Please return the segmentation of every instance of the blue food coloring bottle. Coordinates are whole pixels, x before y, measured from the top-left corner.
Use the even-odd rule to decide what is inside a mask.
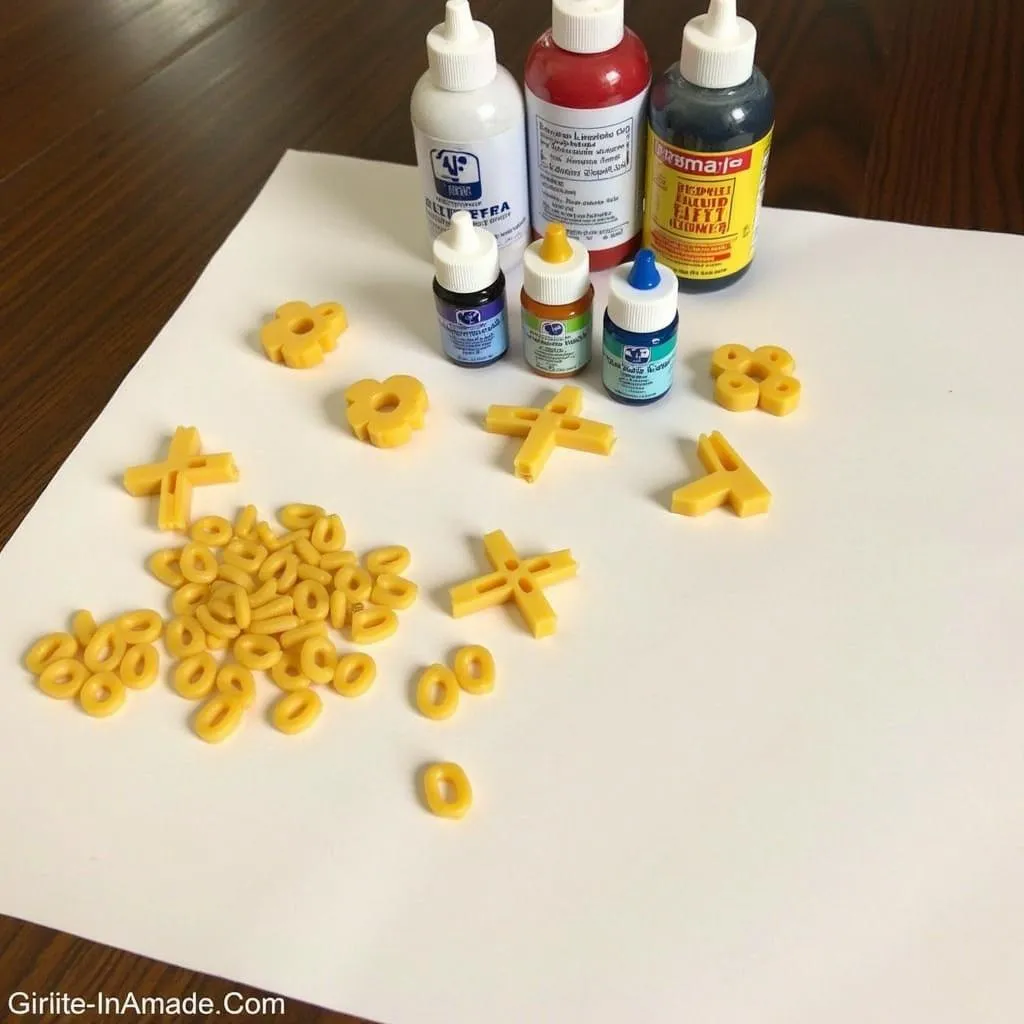
[[[433,288],[443,349],[448,359],[460,366],[474,368],[491,365],[508,353],[509,341],[505,278],[500,268],[498,246],[495,237],[485,229],[475,227],[469,211],[458,211],[452,217],[451,226],[433,242],[435,273]]]
[[[611,397],[624,403],[642,405],[653,403],[666,395],[672,387],[676,357],[678,326],[678,289],[676,277],[670,269],[657,262],[651,249],[641,249],[634,262],[616,268],[611,274],[603,337],[603,383]]]

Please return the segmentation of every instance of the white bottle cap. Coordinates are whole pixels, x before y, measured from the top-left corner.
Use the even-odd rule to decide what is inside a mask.
[[[669,326],[678,314],[678,280],[670,269],[657,262],[651,250],[641,249],[634,262],[617,267],[610,276],[607,309],[608,317],[621,329],[638,334],[657,332]]]
[[[731,88],[747,82],[753,71],[757,36],[755,27],[748,20],[737,17],[736,0],[710,0],[709,13],[691,19],[684,28],[680,66],[682,77],[696,86],[711,89]]]
[[[452,218],[450,228],[439,236],[433,243],[433,256],[437,281],[445,289],[460,294],[469,294],[489,288],[498,278],[500,271],[498,248],[496,240],[492,234],[485,229],[475,227],[468,211],[457,211]]]
[[[469,91],[485,86],[494,80],[497,74],[497,62],[493,32],[487,25],[473,20],[468,0],[447,0],[445,22],[433,28],[427,35],[428,65],[436,85],[443,90],[457,92]]]
[[[553,0],[552,21],[552,31],[554,42],[560,49],[581,54],[605,52],[619,46],[624,36],[624,0]]]
[[[548,225],[544,238],[534,242],[527,249],[523,257],[524,287],[527,295],[538,303],[552,306],[567,305],[577,301],[586,294],[590,286],[589,253],[583,244],[568,237],[564,225],[553,223]]]

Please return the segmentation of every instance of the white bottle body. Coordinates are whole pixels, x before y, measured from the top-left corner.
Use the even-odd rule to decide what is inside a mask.
[[[495,79],[481,88],[463,92],[443,90],[436,85],[429,71],[420,78],[412,93],[411,114],[429,237],[431,241],[448,228],[454,212],[468,210],[476,226],[489,230],[497,239],[502,270],[508,270],[518,265],[530,240],[530,217],[524,100],[519,85],[507,70],[499,65]]]

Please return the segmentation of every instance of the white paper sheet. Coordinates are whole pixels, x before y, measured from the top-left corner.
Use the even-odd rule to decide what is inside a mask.
[[[535,404],[553,391],[513,357],[486,371],[457,370],[439,356],[414,169],[292,152],[0,555],[5,614],[0,629],[0,750],[8,773],[0,791],[0,911],[128,949],[392,1024],[542,1024],[685,1021],[725,1024],[997,1024],[1024,1015],[1024,690],[1021,649],[1024,492],[1023,240],[766,210],[757,269],[739,287],[709,298],[681,298],[682,352],[672,397],[650,409],[621,408],[601,393],[596,366],[586,379],[585,416],[615,424],[620,440],[611,459],[558,449],[533,487],[510,474],[516,443],[480,429],[488,403]],[[195,515],[313,500],[343,514],[354,547],[407,543],[424,597],[379,652],[379,683],[356,702],[330,695],[315,731],[285,738],[258,718],[222,747],[206,747],[187,730],[188,704],[160,684],[103,722],[41,696],[19,664],[27,643],[85,606],[101,617],[133,607],[165,607],[166,591],[144,571],[146,554],[170,540],[154,529],[155,502],[130,498],[117,483],[125,467],[156,457],[176,424],[197,425],[207,450],[235,453],[242,481],[196,491]],[[581,566],[579,578],[550,589],[559,634],[538,643],[502,608],[455,622],[443,606],[444,587],[486,570],[479,537],[498,527],[526,554],[570,546]],[[802,408],[790,418],[731,414],[710,402],[709,351],[730,341],[790,348],[805,390]],[[695,438],[720,428],[776,496],[770,515],[743,522],[724,510],[693,521],[667,512],[668,493],[697,473]],[[357,378],[401,372],[422,378],[432,401],[427,426],[407,447],[383,452],[357,442],[343,426],[341,391]],[[257,349],[256,328],[279,302],[342,300],[352,326],[322,369],[301,373],[270,364]],[[422,719],[409,704],[413,674],[464,641],[490,645],[500,668],[496,693],[470,699],[444,724]],[[460,761],[476,789],[474,810],[461,824],[430,817],[416,797],[417,768],[436,758]]]

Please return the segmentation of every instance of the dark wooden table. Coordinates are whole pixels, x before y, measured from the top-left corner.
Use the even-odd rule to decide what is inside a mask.
[[[425,64],[423,37],[442,12],[439,0],[0,0],[0,410],[0,543],[7,539],[147,345],[162,327],[288,146],[410,163],[414,160],[407,106],[412,86]],[[779,122],[766,199],[774,205],[961,228],[1024,232],[1024,4],[1017,0],[741,0],[741,9],[760,27],[759,63],[775,84]],[[7,918],[0,918],[0,995],[18,991],[179,996],[194,992],[219,1000],[239,987]],[[501,61],[518,72],[532,39],[549,23],[549,0],[476,0],[474,12],[495,29]],[[628,20],[647,42],[658,70],[677,59],[682,21],[704,7],[704,0],[627,0]],[[287,1020],[353,1020],[290,1001]]]

